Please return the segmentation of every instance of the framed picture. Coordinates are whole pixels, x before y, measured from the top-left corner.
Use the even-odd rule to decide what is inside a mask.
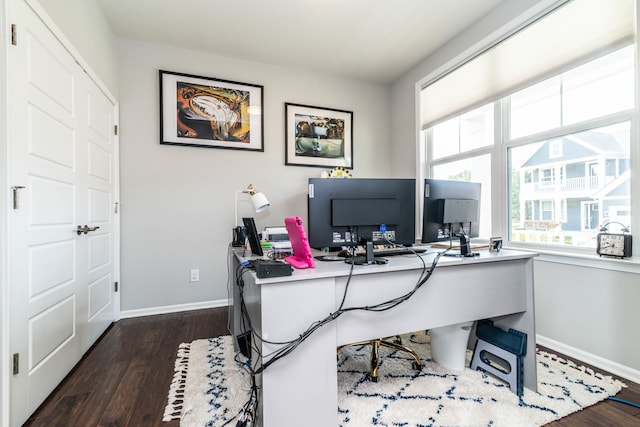
[[[297,166],[328,167],[341,167],[349,169],[353,168],[353,113],[348,111],[294,104],[285,102],[285,164]]]
[[[263,151],[263,86],[160,70],[160,143],[164,144]]]

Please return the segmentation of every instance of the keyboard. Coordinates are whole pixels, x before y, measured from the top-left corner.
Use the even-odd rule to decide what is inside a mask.
[[[374,256],[383,257],[387,256],[404,255],[412,255],[416,253],[420,254],[426,252],[427,248],[415,247],[396,247],[392,248],[374,249]],[[365,251],[358,251],[356,255],[366,255]]]

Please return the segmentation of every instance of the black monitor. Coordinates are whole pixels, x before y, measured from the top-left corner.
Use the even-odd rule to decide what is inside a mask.
[[[397,245],[410,246],[415,242],[415,179],[337,178],[309,178],[308,219],[307,223],[310,247],[320,249],[324,248],[335,249],[371,241],[376,245],[388,245],[390,241]]]
[[[254,255],[263,256],[263,252],[254,218],[252,217],[246,217],[242,219],[246,230],[247,236],[250,246],[251,250]]]
[[[472,182],[430,179],[424,179],[424,195],[421,242],[428,243],[456,240],[460,239],[460,246],[463,251],[463,245],[468,245],[468,239],[472,237],[478,237],[479,231],[481,184]]]

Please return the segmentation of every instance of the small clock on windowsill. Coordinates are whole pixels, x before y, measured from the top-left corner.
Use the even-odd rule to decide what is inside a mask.
[[[632,253],[632,236],[629,232],[629,228],[619,223],[614,223],[622,226],[621,233],[608,233],[607,226],[613,223],[608,223],[600,227],[600,233],[597,234],[597,245],[596,250],[597,254],[619,258],[631,257]]]

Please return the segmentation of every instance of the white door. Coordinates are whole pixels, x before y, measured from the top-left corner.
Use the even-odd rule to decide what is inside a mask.
[[[85,182],[88,205],[83,206],[86,210],[87,226],[98,229],[86,233],[88,257],[86,264],[82,266],[86,278],[82,285],[87,291],[87,317],[83,320],[88,322],[87,340],[83,342],[82,354],[87,350],[114,320],[115,294],[114,284],[116,280],[114,276],[116,265],[115,256],[117,252],[114,222],[117,208],[115,180],[116,156],[114,131],[115,123],[114,106],[93,82],[88,80],[88,90],[81,106],[87,110],[87,141],[87,172],[80,180]]]
[[[100,91],[46,26],[24,2],[12,2],[16,9],[10,11],[10,22],[17,25],[17,45],[8,47],[8,169],[9,185],[14,187],[15,204],[9,207],[9,273],[11,353],[20,360],[10,384],[11,425],[20,425],[62,380],[89,347],[114,319],[114,193],[115,189],[114,106]],[[77,226],[90,231],[77,233]]]

